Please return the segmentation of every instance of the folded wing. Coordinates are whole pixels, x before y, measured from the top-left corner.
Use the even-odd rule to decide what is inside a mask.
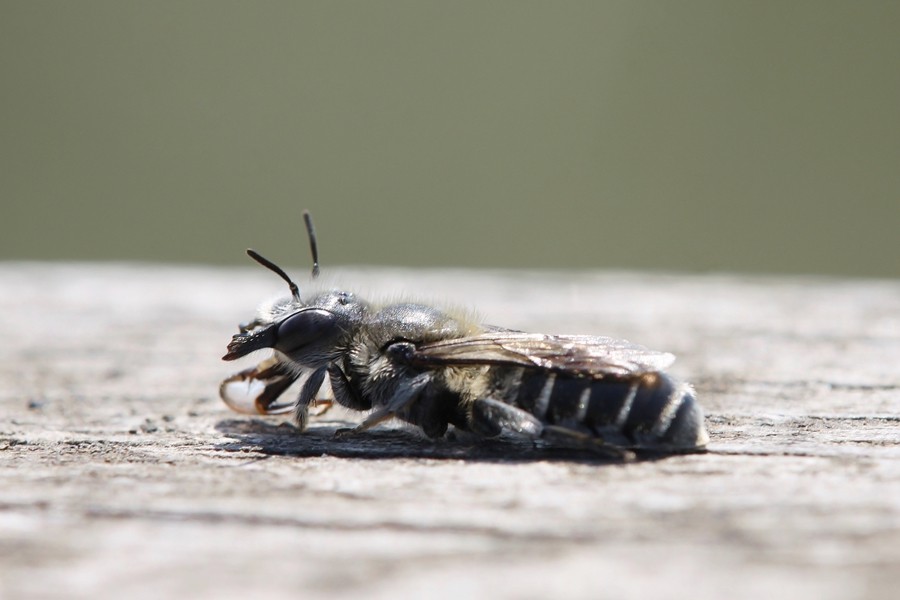
[[[573,375],[600,378],[607,376],[631,376],[662,371],[674,361],[674,356],[669,353],[654,351],[627,341],[608,337],[577,335],[549,335],[502,331],[493,331],[479,335],[418,345],[405,358],[412,365],[422,367],[480,365],[486,364],[533,367],[568,373]]]

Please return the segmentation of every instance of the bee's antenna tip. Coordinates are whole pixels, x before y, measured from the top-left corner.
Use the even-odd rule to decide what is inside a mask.
[[[315,231],[313,225],[311,216],[308,210],[303,210],[303,216],[308,235],[313,262],[312,273],[312,277],[315,278],[319,276],[319,271],[317,241]]]

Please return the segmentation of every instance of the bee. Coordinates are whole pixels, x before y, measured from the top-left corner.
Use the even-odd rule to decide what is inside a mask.
[[[356,428],[337,431],[341,435],[362,432],[391,418],[416,426],[432,439],[445,435],[450,427],[489,439],[505,432],[601,449],[615,453],[644,450],[667,453],[703,451],[708,441],[702,412],[691,386],[663,373],[675,356],[609,337],[534,334],[479,324],[467,318],[428,305],[406,302],[377,306],[348,291],[330,290],[303,298],[295,282],[278,266],[251,249],[247,255],[282,278],[292,294],[267,305],[231,339],[223,359],[230,362],[262,349],[275,350],[269,358],[224,380],[219,391],[224,402],[238,412],[269,415],[290,413],[301,432],[307,425],[310,407],[330,391],[331,401],[349,409],[369,413]],[[309,212],[303,212],[313,260],[313,279],[319,273],[317,241]],[[285,391],[298,380],[302,382],[296,399],[281,399]]]

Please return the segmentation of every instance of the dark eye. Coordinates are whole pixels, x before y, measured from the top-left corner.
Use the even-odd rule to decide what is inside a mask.
[[[340,292],[338,300],[340,304],[345,305],[352,299],[352,294],[347,292]]]
[[[336,325],[336,318],[334,314],[328,311],[320,309],[305,309],[297,312],[285,319],[278,327],[278,341],[275,348],[284,352],[290,352],[301,348],[333,332]]]

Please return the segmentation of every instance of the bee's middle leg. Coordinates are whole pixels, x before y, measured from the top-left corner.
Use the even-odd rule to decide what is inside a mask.
[[[334,435],[340,437],[365,431],[391,418],[417,400],[420,394],[431,381],[431,373],[422,373],[411,379],[402,383],[394,395],[385,405],[379,407],[371,413],[356,428],[340,429]]]

